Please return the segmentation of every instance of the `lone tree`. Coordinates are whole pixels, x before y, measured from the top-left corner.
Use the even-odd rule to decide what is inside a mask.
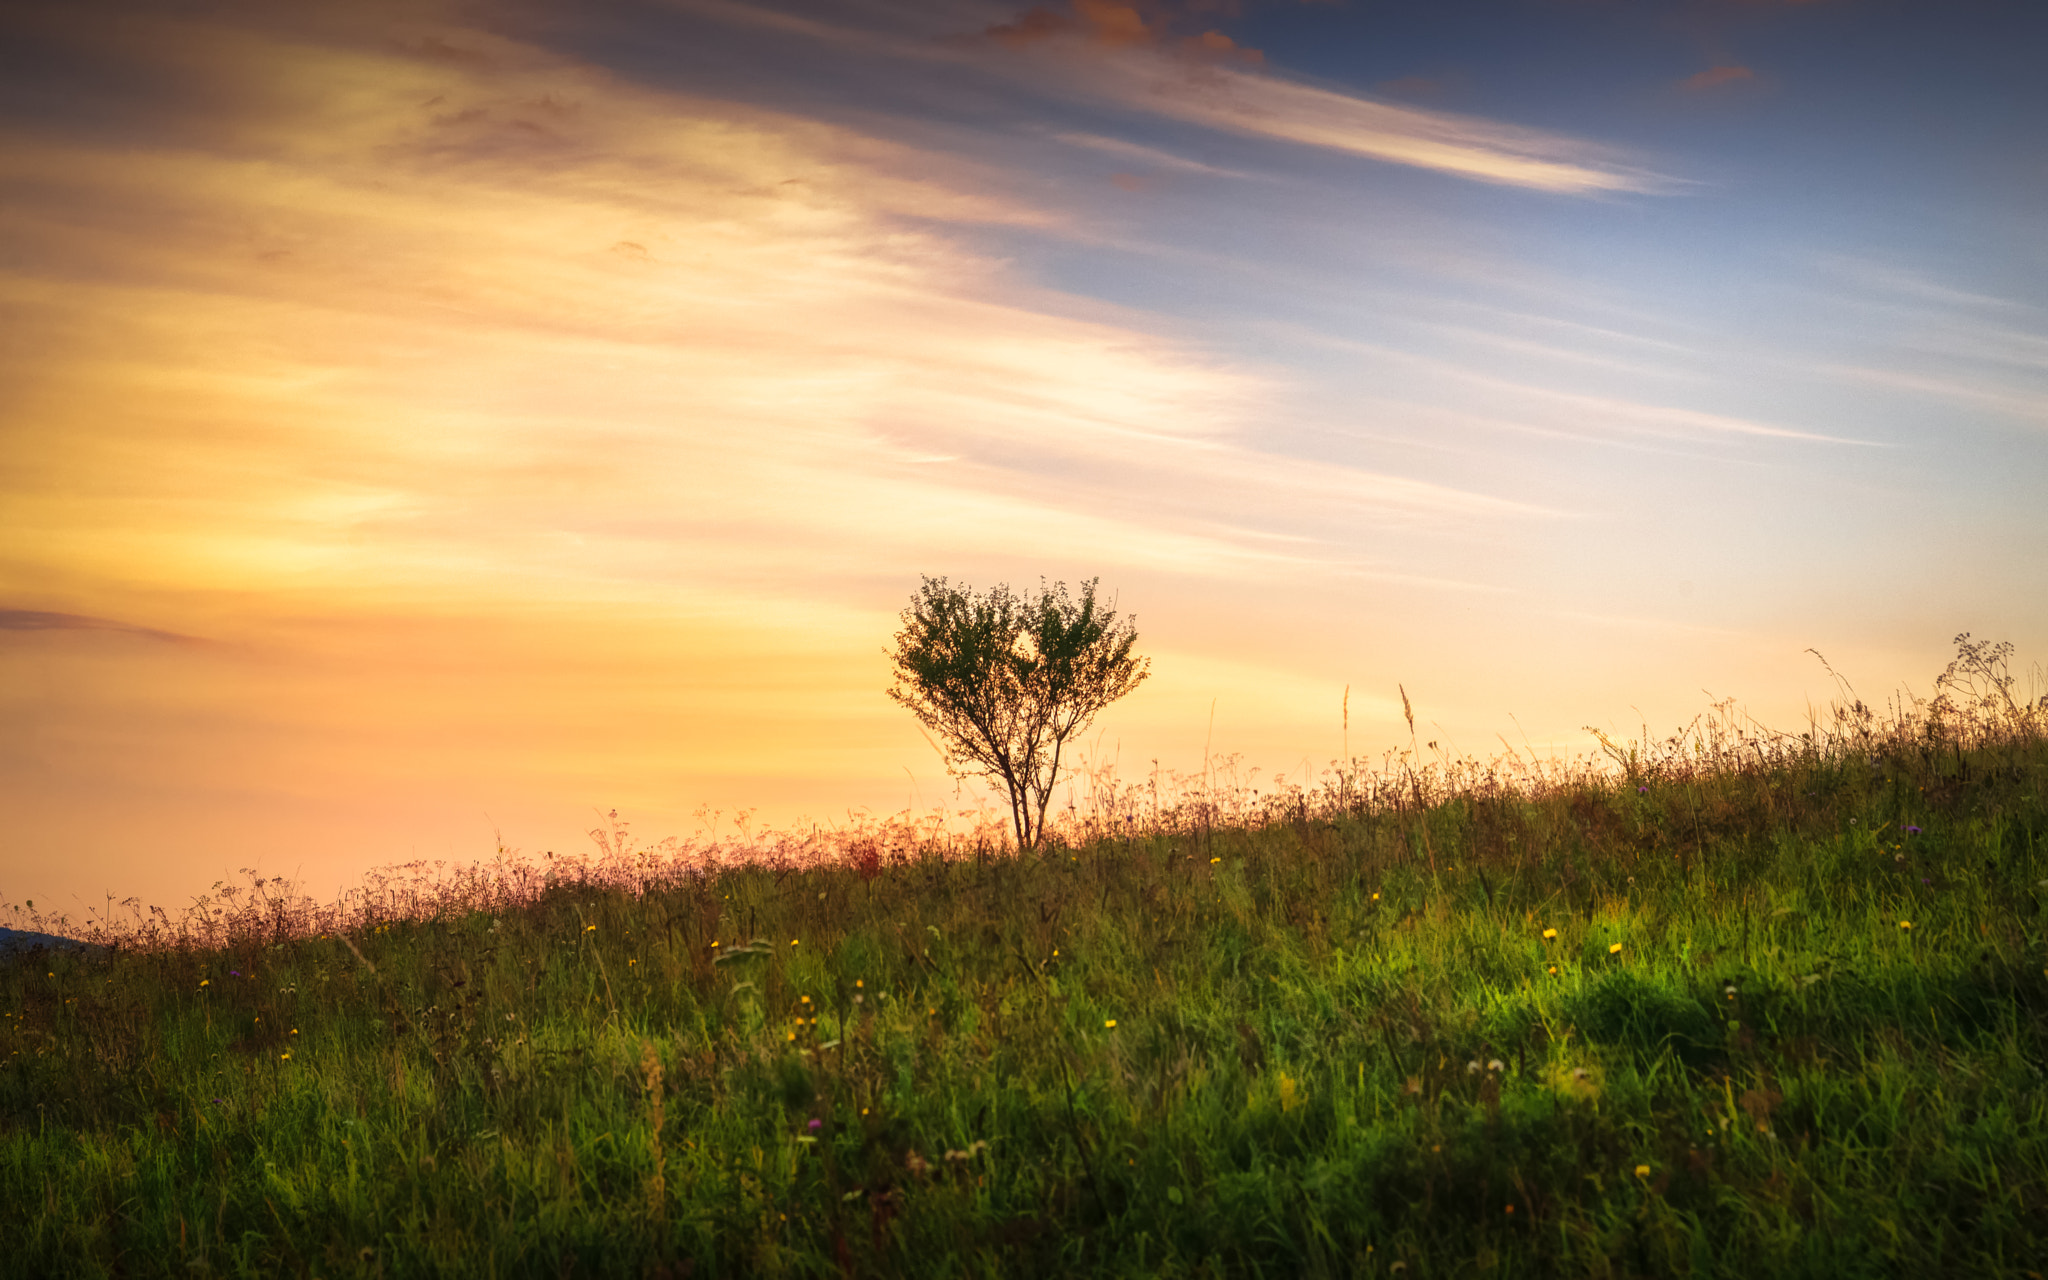
[[[1132,691],[1148,676],[1149,659],[1131,655],[1137,633],[1131,621],[1096,603],[1096,578],[1084,583],[1077,602],[1061,582],[1032,596],[1017,594],[1001,583],[984,595],[930,576],[901,616],[905,627],[896,635],[895,682],[888,695],[913,713],[945,746],[950,771],[957,777],[988,776],[1007,789],[1020,851],[1035,849],[1042,838],[1046,812],[1067,741],[1086,727],[1098,711]]]

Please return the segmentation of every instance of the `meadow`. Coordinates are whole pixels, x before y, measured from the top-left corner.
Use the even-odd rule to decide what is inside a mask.
[[[1426,745],[1306,776],[1085,777],[1044,848],[1019,856],[995,826],[895,819],[825,833],[729,835],[636,848],[623,823],[607,822],[593,857],[395,870],[340,903],[318,904],[271,880],[221,888],[186,911],[25,923],[102,944],[0,961],[0,1274],[30,1276],[1766,1276],[2041,1276],[2048,1268],[2048,699],[2016,696],[2005,649],[1963,639],[1933,698],[1870,707],[1851,694],[1799,734],[1767,731],[1721,705],[1676,735],[1615,742],[1578,761],[1453,758]]]

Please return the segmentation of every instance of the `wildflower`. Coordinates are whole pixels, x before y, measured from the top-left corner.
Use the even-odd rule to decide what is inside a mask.
[[[1378,901],[1381,895],[1377,892],[1374,892],[1371,896],[1371,901]]]
[[[288,1052],[280,1054],[280,1060],[289,1060],[292,1055]]]
[[[864,988],[864,980],[856,979],[856,988]]]
[[[713,940],[710,945],[714,949],[720,946],[719,940]]]
[[[202,979],[202,981],[199,985],[203,987],[210,985],[210,979]]]
[[[1913,927],[1912,922],[1902,919],[1899,923],[1899,928],[1903,931],[1910,931]]]
[[[1554,940],[1558,934],[1556,928],[1546,928],[1541,935],[1544,941],[1548,942]]]
[[[1478,1073],[1481,1069],[1481,1064],[1476,1060],[1469,1061],[1466,1068],[1468,1075],[1472,1075]]]
[[[1724,994],[1728,1000],[1735,1000],[1737,993],[1737,988],[1734,984],[1729,984],[1724,987]]]
[[[1117,1025],[1117,1021],[1114,1019],[1107,1019],[1104,1023],[1105,1029],[1114,1029]]]
[[[1222,860],[1220,857],[1212,857],[1211,861],[1211,865],[1219,864]]]
[[[811,1118],[808,1123],[809,1130],[813,1133],[818,1132],[822,1127],[822,1120],[818,1118]]]
[[[799,945],[799,940],[792,938],[790,945],[793,946]]]
[[[1646,786],[1638,786],[1638,794],[1647,794],[1649,788]]]
[[[596,925],[586,925],[584,932],[586,933],[596,931]]]
[[[1620,954],[1624,948],[1622,943],[1617,942],[1610,945],[1609,950],[1609,954]]]
[[[1503,1071],[1505,1065],[1503,1061],[1498,1059],[1492,1059],[1487,1064],[1487,1070],[1496,1073]]]
[[[1647,1178],[1651,1172],[1650,1166],[1646,1164],[1638,1164],[1635,1168],[1635,1175],[1639,1178]]]
[[[807,1005],[811,1003],[811,999],[808,995],[801,998],[801,1003]]]
[[[1916,835],[1922,833],[1922,828],[1916,825],[1907,825],[1904,829],[1908,835]]]
[[[230,976],[237,977],[243,976],[239,971],[233,970],[229,971]],[[55,976],[53,974],[49,976]]]
[[[1555,965],[1550,965],[1547,970],[1548,974],[1554,976],[1558,974],[1558,967]]]

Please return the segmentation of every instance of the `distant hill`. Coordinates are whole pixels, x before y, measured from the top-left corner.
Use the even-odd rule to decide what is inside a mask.
[[[40,947],[55,949],[95,949],[95,945],[57,935],[0,927],[0,957],[12,956]]]

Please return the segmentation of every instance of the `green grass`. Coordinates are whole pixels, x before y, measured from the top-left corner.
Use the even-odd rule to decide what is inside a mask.
[[[0,967],[0,1272],[12,1275],[1345,1275],[2038,1276],[2048,1258],[2048,790],[2043,714],[2008,703],[2003,717],[1922,706],[1885,723],[1856,706],[1807,738],[1756,735],[1720,717],[1668,741],[1618,748],[1615,772],[1397,760],[1266,793],[1098,791],[1043,857],[967,857],[932,831],[859,832],[832,861],[751,866],[638,856],[544,878],[474,875],[410,902],[386,890],[326,914],[259,885],[171,927],[138,925],[108,952],[21,957]]]

